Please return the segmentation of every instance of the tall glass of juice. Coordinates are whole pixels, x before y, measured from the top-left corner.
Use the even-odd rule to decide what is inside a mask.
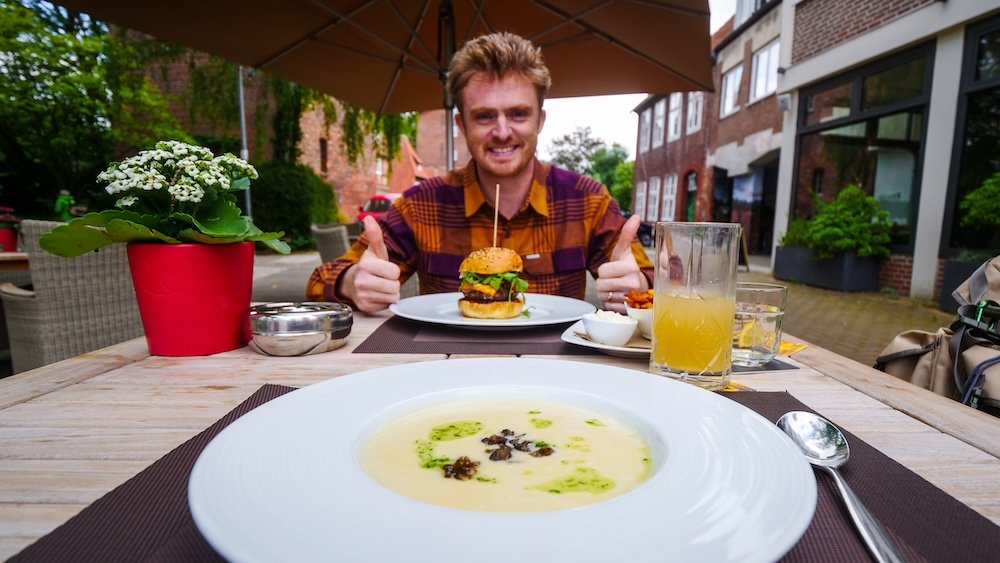
[[[710,390],[722,389],[730,383],[732,365],[732,327],[734,318],[738,252],[741,238],[740,224],[697,222],[658,222],[655,229],[656,249],[652,346],[649,372],[694,384]]]

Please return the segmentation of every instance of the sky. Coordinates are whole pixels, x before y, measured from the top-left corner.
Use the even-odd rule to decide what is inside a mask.
[[[631,110],[645,98],[646,94],[628,94],[624,95],[566,98],[553,98],[545,100],[546,121],[538,140],[538,152],[544,161],[550,157],[548,149],[552,140],[573,132],[578,126],[590,126],[593,136],[603,140],[608,146],[617,143],[627,148],[630,158],[635,158],[636,151],[637,115]],[[735,11],[735,0],[709,0],[711,15],[710,29],[714,33]]]

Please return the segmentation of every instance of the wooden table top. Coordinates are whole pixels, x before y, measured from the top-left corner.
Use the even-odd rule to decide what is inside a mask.
[[[25,252],[0,252],[0,271],[8,271],[25,270],[29,269],[29,265],[28,254]]]
[[[217,420],[266,383],[300,386],[375,367],[470,356],[434,354],[351,354],[390,314],[376,315],[358,314],[347,344],[338,350],[311,356],[283,358],[261,356],[245,348],[211,356],[180,358],[149,356],[144,338],[127,342],[0,380],[0,560],[10,557]],[[999,525],[1000,522],[1000,420],[908,384],[812,344],[786,360],[802,369],[734,374],[734,381],[760,391],[786,391]],[[529,356],[598,363],[646,371],[647,360],[599,356]]]

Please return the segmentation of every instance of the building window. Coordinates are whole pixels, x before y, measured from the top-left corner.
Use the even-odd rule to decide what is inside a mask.
[[[676,217],[677,187],[677,174],[669,174],[664,177],[664,192],[661,206],[660,217],[662,221],[674,221]]]
[[[700,130],[702,121],[702,116],[704,93],[700,92],[692,92],[688,94],[687,114],[686,130],[687,134],[691,134]]]
[[[665,111],[666,99],[661,99],[655,104],[654,109],[652,139],[652,147],[655,148],[662,146],[664,139]]]
[[[635,205],[634,203],[635,214],[644,217],[646,210],[646,181],[642,181],[637,183],[635,191]]]
[[[964,249],[992,251],[983,253],[995,256],[997,229],[976,225],[962,225],[961,221],[969,211],[961,208],[962,199],[1000,171],[1000,128],[997,124],[1000,105],[1000,18],[993,18],[968,27],[966,33],[963,61],[970,61],[964,66],[960,89],[958,123],[960,127],[955,140],[945,217],[945,226],[942,246],[954,252]]]
[[[813,173],[813,192],[817,195],[822,195],[824,187],[825,172],[825,168],[816,168]]]
[[[777,85],[777,73],[780,42],[776,40],[754,53],[753,58],[753,71],[750,95],[750,102],[755,101],[765,97],[775,92]]]
[[[926,73],[927,58],[922,57],[870,75],[863,78],[861,89],[861,111],[870,110],[920,96],[923,90]]]
[[[639,133],[639,140],[638,144],[640,153],[646,153],[649,149],[651,122],[651,110],[648,108],[640,114]]]
[[[720,117],[725,117],[739,110],[738,100],[740,85],[742,79],[743,69],[743,65],[739,65],[726,73],[723,77],[722,91],[720,109]]]
[[[328,163],[327,165],[328,157],[328,143],[327,139],[320,138],[319,143],[319,149],[320,169],[321,173],[326,173],[328,170]]]
[[[926,112],[930,96],[928,63],[934,45],[926,44],[906,52],[891,56],[833,79],[830,83],[802,92],[805,97],[814,101],[812,113],[804,107],[800,119],[801,125],[798,135],[797,174],[793,185],[792,218],[809,217],[815,213],[814,200],[830,201],[845,187],[855,185],[876,198],[892,220],[891,242],[895,252],[912,252],[919,191],[919,174],[923,149]],[[880,90],[893,99],[892,112],[886,112],[884,104],[873,110],[865,104],[879,97],[864,93],[865,85],[884,84]],[[883,76],[900,76],[898,69],[920,69],[921,75],[906,78],[907,86],[900,84],[887,85]],[[923,85],[915,89],[914,84]]]
[[[377,158],[375,164],[375,174],[377,177],[381,177],[384,175],[384,171],[385,163],[383,158]]]
[[[851,112],[851,101],[854,97],[854,86],[852,82],[848,82],[824,88],[805,95],[804,113],[803,124],[808,126],[820,124],[850,116]]]
[[[660,176],[656,176],[649,179],[649,187],[647,212],[644,218],[646,221],[655,222],[658,220],[658,216],[660,200]]]
[[[681,128],[681,114],[683,98],[683,94],[678,92],[670,94],[668,138],[668,141],[673,141],[680,138]]]
[[[745,22],[764,5],[767,0],[737,0],[737,1],[734,25],[734,29],[738,27]]]

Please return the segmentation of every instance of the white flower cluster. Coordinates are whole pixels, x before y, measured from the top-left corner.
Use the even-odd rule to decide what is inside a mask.
[[[154,149],[144,151],[119,163],[113,163],[97,177],[100,181],[107,182],[106,191],[111,195],[137,190],[155,190],[166,189],[174,201],[197,203],[201,201],[208,189],[215,188],[224,190],[229,188],[233,179],[242,177],[257,178],[258,174],[254,166],[228,153],[214,158],[211,151],[205,148],[176,141],[161,141],[156,144]],[[137,204],[137,195],[128,195],[116,201],[116,207],[127,207]]]

